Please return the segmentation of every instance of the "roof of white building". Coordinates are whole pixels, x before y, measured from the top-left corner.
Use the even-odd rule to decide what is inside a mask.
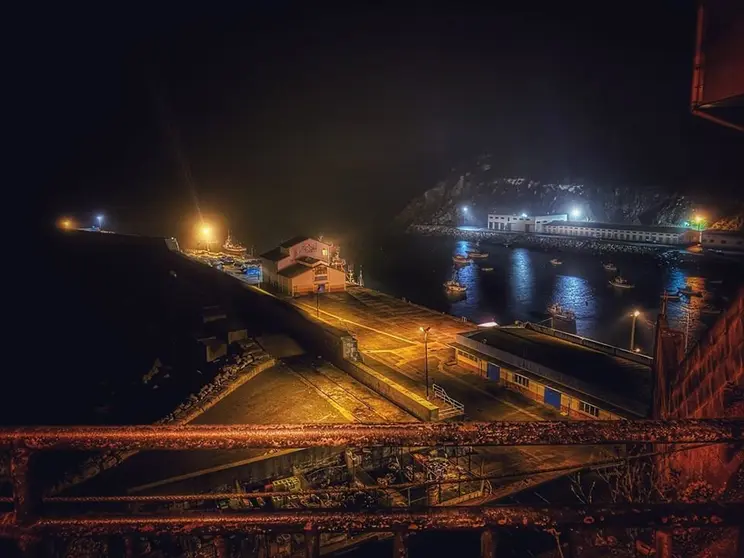
[[[683,233],[693,230],[685,227],[658,226],[648,225],[620,224],[585,221],[552,221],[545,226],[566,226],[586,228],[601,229],[624,230],[631,231],[671,233]]]

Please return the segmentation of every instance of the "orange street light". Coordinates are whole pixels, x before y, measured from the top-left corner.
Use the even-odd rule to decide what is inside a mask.
[[[631,313],[633,318],[631,331],[630,342],[630,350],[632,351],[634,348],[635,335],[636,323],[638,317],[642,313],[637,309]]]
[[[65,230],[69,230],[73,228],[74,223],[73,223],[72,219],[68,218],[61,218],[58,223],[59,227]]]

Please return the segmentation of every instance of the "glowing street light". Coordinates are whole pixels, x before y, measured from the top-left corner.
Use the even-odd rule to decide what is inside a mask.
[[[425,378],[426,390],[426,399],[429,400],[429,384],[428,361],[428,334],[431,328],[429,327],[420,327],[420,331],[424,334],[424,350],[425,354],[424,365]]]
[[[581,218],[582,213],[580,209],[578,208],[573,208],[571,211],[571,217],[575,219],[577,219]]]
[[[634,310],[631,315],[633,318],[631,331],[630,342],[630,350],[633,351],[634,349],[635,336],[636,322],[641,313],[639,310]]]
[[[201,240],[206,246],[207,253],[209,252],[211,241],[212,243],[212,235],[213,231],[211,226],[203,222],[199,228],[199,233]]]
[[[466,213],[468,212],[468,206],[462,206],[462,211]]]
[[[102,231],[102,225],[104,218],[105,217],[101,214],[98,214],[96,217],[98,224],[99,231]]]
[[[61,228],[65,230],[70,230],[73,226],[72,220],[68,218],[62,218],[59,222],[60,229]]]
[[[523,218],[527,218],[528,217],[527,213],[523,213],[525,212],[521,213],[521,217]]]

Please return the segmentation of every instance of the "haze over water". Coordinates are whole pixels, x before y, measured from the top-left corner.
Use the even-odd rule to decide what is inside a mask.
[[[587,253],[569,253],[522,248],[508,248],[483,242],[479,248],[489,253],[488,259],[462,267],[458,273],[459,281],[467,285],[467,297],[460,299],[447,297],[442,285],[453,273],[452,255],[477,249],[475,243],[440,237],[421,237],[410,235],[378,240],[345,255],[357,266],[363,264],[365,285],[434,309],[464,317],[477,323],[495,321],[502,325],[520,321],[538,322],[547,319],[546,309],[553,301],[575,313],[578,334],[625,348],[629,347],[633,309],[643,312],[637,322],[635,345],[648,354],[653,346],[653,325],[659,310],[661,293],[665,290],[672,293],[683,287],[701,291],[705,296],[669,302],[668,316],[672,326],[685,331],[688,310],[690,341],[715,321],[718,315],[701,312],[705,308],[723,308],[742,282],[741,267],[707,261],[691,264],[664,264],[653,258],[629,254],[595,255]],[[608,281],[619,274],[636,286],[632,289],[619,289],[611,286]],[[607,272],[601,265],[612,260],[619,272]],[[563,263],[557,267],[550,264],[551,258],[559,258]],[[485,272],[480,267],[493,267],[493,271]]]

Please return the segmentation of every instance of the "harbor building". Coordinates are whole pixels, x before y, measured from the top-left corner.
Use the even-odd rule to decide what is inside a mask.
[[[567,214],[561,214],[538,216],[529,216],[525,214],[518,215],[514,214],[488,214],[488,218],[487,229],[494,230],[520,232],[542,232],[545,225],[554,221],[565,221],[569,218]]]
[[[632,225],[593,222],[579,221],[554,221],[544,225],[544,232],[549,234],[629,241],[676,245],[691,244],[699,241],[699,232],[683,227],[675,227]]]
[[[702,231],[701,236],[701,243],[703,248],[710,250],[729,251],[744,252],[744,236],[741,232],[733,231],[715,230],[711,229]]]
[[[343,291],[346,287],[346,279],[344,271],[331,266],[331,246],[319,240],[305,236],[298,236],[285,241],[275,248],[260,255],[264,284],[280,292],[294,296],[316,292],[324,292]]]
[[[516,391],[571,418],[604,420],[630,418],[647,418],[650,412],[652,383],[651,358],[589,339],[534,324],[522,326],[495,327],[458,334],[454,345],[458,364],[509,389]]]

